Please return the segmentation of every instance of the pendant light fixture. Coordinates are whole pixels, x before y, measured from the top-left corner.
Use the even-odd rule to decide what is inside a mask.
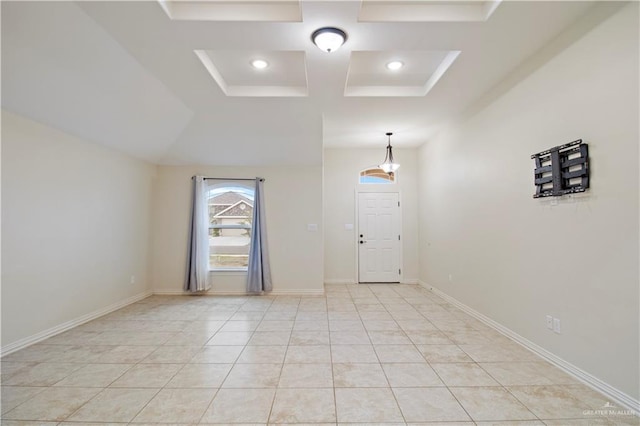
[[[400,166],[399,164],[394,162],[393,154],[392,151],[392,147],[390,143],[390,138],[394,133],[389,132],[385,134],[388,136],[388,144],[386,150],[386,154],[385,159],[383,163],[379,165],[379,168],[383,170],[386,173],[391,173],[396,171]]]
[[[347,34],[341,29],[333,27],[323,27],[313,32],[311,39],[316,46],[325,52],[330,53],[336,50],[344,44],[347,39]]]

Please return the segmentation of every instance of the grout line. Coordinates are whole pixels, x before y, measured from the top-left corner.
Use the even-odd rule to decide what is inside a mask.
[[[302,299],[301,297],[296,306],[296,312],[294,316],[294,323],[292,327],[290,332],[289,339],[286,346],[285,353],[283,357],[279,375],[278,376],[278,380],[274,389],[273,397],[269,411],[266,420],[267,424],[269,424],[272,415],[276,400],[277,395],[280,388],[279,385],[282,375],[282,373],[288,352],[293,332],[293,328],[295,325],[295,319],[299,311],[299,307]]]
[[[500,384],[501,387],[510,395],[524,407],[534,416],[536,420],[542,421],[542,420],[539,416],[535,414],[531,408],[530,408],[514,394],[511,391],[506,385],[504,385],[499,381],[487,370],[479,363],[476,363],[478,366],[480,368],[495,381]]]
[[[371,340],[371,343],[374,349],[375,354],[378,359],[380,367],[387,382],[388,388],[392,395],[400,413],[405,424],[407,423],[405,416],[401,408],[395,392],[393,392],[393,388],[390,383],[389,379],[376,350],[375,351],[375,346]],[[381,303],[387,314],[390,315],[394,322],[399,326],[399,325],[391,313],[384,304]],[[377,295],[375,295],[379,302],[380,301]],[[403,330],[403,334],[407,337]]]
[[[338,406],[337,399],[335,381],[334,367],[333,356],[333,345],[331,341],[331,333],[329,315],[329,311],[327,311],[327,323],[329,342],[330,359],[331,363],[332,385],[332,389],[334,405],[334,416],[336,423],[338,423],[338,419],[337,406]]]

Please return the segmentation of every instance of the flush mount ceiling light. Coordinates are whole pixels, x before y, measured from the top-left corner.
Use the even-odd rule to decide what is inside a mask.
[[[391,61],[386,64],[386,66],[389,70],[394,71],[398,70],[404,66],[404,63],[400,61]]]
[[[347,34],[343,30],[333,27],[323,27],[313,32],[311,38],[313,42],[317,47],[326,52],[329,53],[334,51],[341,47],[347,39]]]
[[[251,61],[251,64],[254,68],[259,69],[263,69],[267,68],[269,64],[268,63],[267,61],[260,59],[256,59]]]
[[[399,164],[394,162],[392,150],[392,147],[390,143],[390,138],[394,133],[389,132],[385,134],[388,136],[388,144],[386,150],[386,154],[385,159],[383,163],[379,165],[380,169],[387,173],[395,172],[400,166]]]

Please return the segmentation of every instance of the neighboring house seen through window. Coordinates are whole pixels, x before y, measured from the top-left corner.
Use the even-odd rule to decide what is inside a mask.
[[[239,182],[213,182],[209,185],[208,196],[209,224],[209,270],[236,270],[243,271],[247,270],[253,214],[254,196],[254,190],[253,185],[249,186]]]

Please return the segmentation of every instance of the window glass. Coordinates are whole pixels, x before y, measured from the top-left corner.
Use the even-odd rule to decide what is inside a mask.
[[[222,183],[214,181],[209,187],[208,196],[209,218],[209,248],[210,270],[247,270],[253,214],[254,188],[235,182],[226,182]]]
[[[360,172],[359,181],[360,184],[390,184],[395,183],[395,172],[388,173],[384,172],[381,168],[374,167],[374,168],[367,169]]]

